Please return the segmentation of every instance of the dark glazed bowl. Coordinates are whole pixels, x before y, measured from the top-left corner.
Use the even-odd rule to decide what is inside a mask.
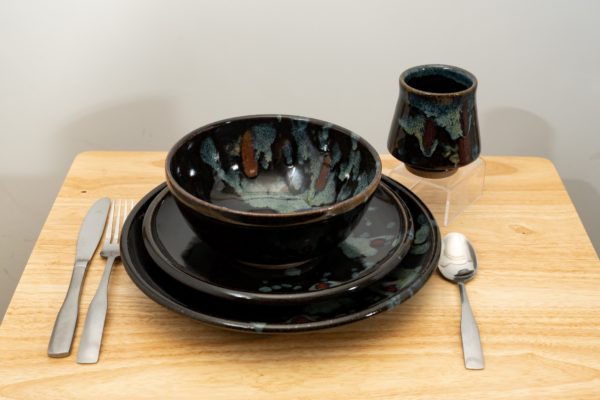
[[[475,97],[477,85],[477,80],[473,74],[461,68],[445,65],[433,64],[414,67],[403,72],[400,77],[400,93],[392,122],[388,139],[388,149],[393,156],[405,163],[406,167],[415,174],[429,178],[441,178],[452,174],[460,167],[468,164],[477,159],[480,153],[480,138]]]
[[[346,238],[365,210],[381,179],[381,163],[377,152],[364,140],[357,135],[339,126],[322,121],[294,116],[270,115],[257,115],[224,120],[201,127],[182,138],[169,152],[166,162],[166,181],[188,224],[208,243],[222,253],[249,265],[265,268],[288,268],[306,263],[322,255]]]

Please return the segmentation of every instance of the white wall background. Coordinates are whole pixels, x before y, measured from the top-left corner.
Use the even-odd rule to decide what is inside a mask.
[[[484,154],[537,155],[553,159],[595,244],[600,249],[600,177],[597,170],[600,164],[600,1],[550,1],[411,1],[282,1],[156,1],[0,0],[0,319],[74,154],[91,149],[167,150],[176,139],[196,127],[221,118],[254,113],[291,113],[329,120],[358,132],[383,152],[398,92],[397,78],[402,70],[422,63],[448,63],[467,68],[479,78],[478,102]]]

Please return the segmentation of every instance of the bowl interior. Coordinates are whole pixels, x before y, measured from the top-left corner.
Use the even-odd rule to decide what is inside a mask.
[[[189,194],[214,205],[241,212],[276,213],[292,213],[332,205],[351,198],[365,190],[375,179],[380,168],[378,156],[372,147],[362,139],[344,128],[320,121],[297,117],[257,116],[223,121],[194,131],[180,141],[172,151],[167,167],[176,183]]]

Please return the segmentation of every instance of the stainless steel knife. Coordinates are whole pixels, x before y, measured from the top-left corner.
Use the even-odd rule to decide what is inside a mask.
[[[83,280],[89,263],[95,252],[101,239],[110,206],[110,198],[102,198],[92,206],[85,217],[80,229],[77,244],[75,261],[71,279],[67,293],[62,306],[58,313],[50,339],[48,349],[48,357],[67,357],[70,353],[75,329],[78,317],[79,301]]]

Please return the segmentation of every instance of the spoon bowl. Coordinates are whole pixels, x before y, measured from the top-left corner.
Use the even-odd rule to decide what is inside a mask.
[[[473,278],[477,270],[477,258],[473,247],[466,237],[459,233],[453,232],[446,235],[442,243],[442,251],[438,265],[440,272],[446,279],[456,283],[461,282],[467,282]]]

